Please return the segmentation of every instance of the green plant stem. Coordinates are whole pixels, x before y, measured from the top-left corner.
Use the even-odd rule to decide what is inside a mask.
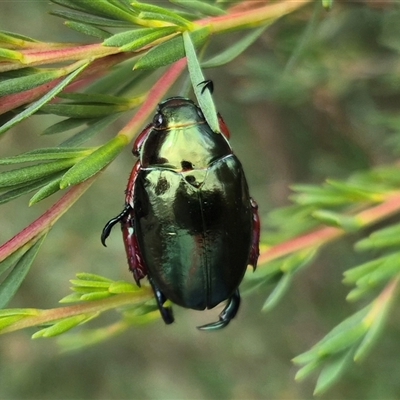
[[[36,326],[51,323],[61,319],[78,315],[100,313],[111,309],[115,309],[124,306],[138,304],[152,299],[154,296],[150,287],[144,287],[139,292],[119,294],[106,299],[82,303],[77,305],[46,310],[38,310],[39,315],[29,316],[24,318],[1,330],[1,334]]]
[[[312,232],[305,234],[272,247],[261,253],[258,262],[261,265],[281,257],[286,256],[297,251],[314,247],[319,247],[324,244],[345,235],[347,231],[341,228],[333,227],[325,227]],[[400,212],[400,193],[393,193],[388,196],[386,200],[380,204],[369,208],[360,212],[354,216],[362,227],[366,227],[385,219]]]

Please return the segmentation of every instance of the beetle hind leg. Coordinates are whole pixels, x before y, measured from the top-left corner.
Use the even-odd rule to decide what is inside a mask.
[[[165,296],[158,288],[150,277],[148,277],[149,282],[153,290],[159,311],[165,323],[166,324],[170,324],[174,322],[173,312],[171,307],[165,307],[164,304],[167,300]]]
[[[211,323],[202,326],[196,327],[200,330],[208,331],[215,330],[223,328],[229,324],[231,320],[235,317],[238,311],[240,304],[240,294],[238,288],[233,295],[229,299],[228,303],[222,312],[219,317],[219,321]]]

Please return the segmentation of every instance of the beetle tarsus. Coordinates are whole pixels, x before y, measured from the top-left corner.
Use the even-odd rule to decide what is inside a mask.
[[[157,304],[161,315],[166,325],[171,324],[174,322],[172,307],[165,307],[164,304],[167,300],[165,296],[158,288],[150,277],[148,277],[149,281],[154,292]]]
[[[240,294],[238,288],[233,295],[229,299],[228,303],[222,312],[219,317],[219,321],[201,326],[197,327],[199,330],[203,330],[207,331],[216,330],[223,328],[229,324],[231,320],[235,317],[238,311],[240,304],[241,299],[240,298]]]
[[[201,82],[196,86],[204,85],[203,86],[201,90],[201,93],[202,95],[207,88],[211,94],[213,93],[214,89],[214,84],[212,80],[205,80]]]
[[[107,222],[107,223],[104,227],[101,236],[101,242],[106,248],[106,240],[110,234],[113,227],[118,223],[131,211],[131,207],[127,204],[121,213]]]

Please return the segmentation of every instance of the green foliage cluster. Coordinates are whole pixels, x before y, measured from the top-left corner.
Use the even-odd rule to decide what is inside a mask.
[[[201,69],[225,65],[243,53],[281,16],[294,11],[312,1],[281,1],[263,7],[242,11],[241,2],[172,0],[170,7],[125,0],[51,0],[60,7],[51,13],[64,19],[67,26],[97,40],[89,45],[46,43],[14,33],[0,31],[0,95],[4,100],[0,105],[2,116],[0,133],[4,133],[20,122],[37,113],[61,116],[65,118],[43,130],[43,136],[79,130],[53,148],[44,148],[0,159],[0,165],[10,165],[12,169],[0,173],[0,204],[33,192],[29,205],[34,204],[60,191],[67,191],[44,215],[0,248],[0,272],[4,278],[0,286],[0,306],[5,307],[22,283],[46,235],[56,221],[88,188],[99,172],[109,165],[138,133],[155,107],[184,70],[186,56],[194,93],[202,91],[197,84],[204,80]],[[309,184],[293,185],[292,206],[275,209],[265,220],[267,228],[262,237],[263,249],[256,272],[247,276],[243,286],[249,291],[274,285],[262,309],[268,311],[275,307],[292,286],[299,272],[311,266],[323,247],[336,239],[349,235],[356,236],[355,251],[365,253],[368,260],[344,272],[343,283],[352,286],[346,300],[363,302],[358,311],[341,322],[309,350],[292,360],[300,368],[295,379],[302,380],[319,370],[315,394],[323,394],[356,361],[365,359],[387,320],[397,292],[400,276],[399,256],[400,224],[392,221],[389,226],[376,228],[377,224],[400,213],[400,167],[395,163],[352,173],[343,179],[328,179],[321,185]],[[337,115],[343,99],[355,98],[370,111],[366,117],[373,127],[398,130],[399,122],[397,115],[383,112],[366,96],[366,86],[375,84],[372,78],[378,75],[375,60],[368,60],[362,65],[351,68],[340,57],[340,46],[333,46],[335,33],[339,44],[342,39],[336,30],[321,23],[323,8],[335,11],[333,1],[324,1],[314,3],[314,10],[294,52],[292,33],[281,33],[278,41],[282,46],[267,65],[260,63],[260,55],[254,56],[238,74],[251,74],[249,89],[241,94],[242,101],[249,104],[261,99],[279,104],[298,121],[307,118],[308,104],[315,103]],[[77,304],[52,310],[22,309],[3,310],[0,314],[0,330],[4,333],[32,326],[41,326],[33,338],[60,336],[65,347],[71,349],[98,343],[126,330],[133,325],[146,323],[159,318],[149,287],[139,288],[127,282],[116,282],[104,277],[82,273],[73,282],[72,293],[60,302]],[[353,141],[334,136],[332,143],[345,152],[346,170],[369,166]],[[107,310],[118,310],[120,319],[111,326],[65,335],[70,329],[83,325]],[[242,29],[242,37],[217,54],[207,55],[206,45],[217,34]],[[127,115],[132,118],[114,137],[101,146],[81,147],[121,117]],[[357,80],[354,68],[364,68],[366,77],[352,93],[337,76],[342,74],[348,82]],[[387,28],[380,40],[388,48],[397,53],[398,45]],[[201,106],[213,127],[215,110],[210,96]],[[333,48],[328,51],[315,39],[318,26],[331,43]],[[355,120],[342,122],[349,128],[366,116],[356,109]],[[300,134],[292,140],[304,147],[301,141],[313,142],[312,137]],[[354,59],[366,57],[354,43]],[[389,26],[396,16],[388,15],[384,26]],[[343,20],[337,31],[348,29],[347,21]],[[205,56],[199,65],[195,51]],[[368,237],[359,237],[367,228],[370,233]],[[156,74],[161,67],[167,67],[161,76]],[[306,46],[313,48],[304,57]],[[354,152],[357,166],[352,166]]]

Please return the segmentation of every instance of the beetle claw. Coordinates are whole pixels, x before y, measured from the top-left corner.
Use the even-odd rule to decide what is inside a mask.
[[[196,86],[204,85],[203,86],[201,90],[201,93],[202,95],[207,88],[211,94],[213,93],[214,89],[214,85],[212,80],[205,80],[201,82]]]
[[[217,330],[223,328],[228,325],[233,318],[234,318],[238,311],[240,304],[240,294],[238,288],[230,298],[228,303],[222,312],[219,317],[219,321],[196,327],[200,330],[208,331]]]

